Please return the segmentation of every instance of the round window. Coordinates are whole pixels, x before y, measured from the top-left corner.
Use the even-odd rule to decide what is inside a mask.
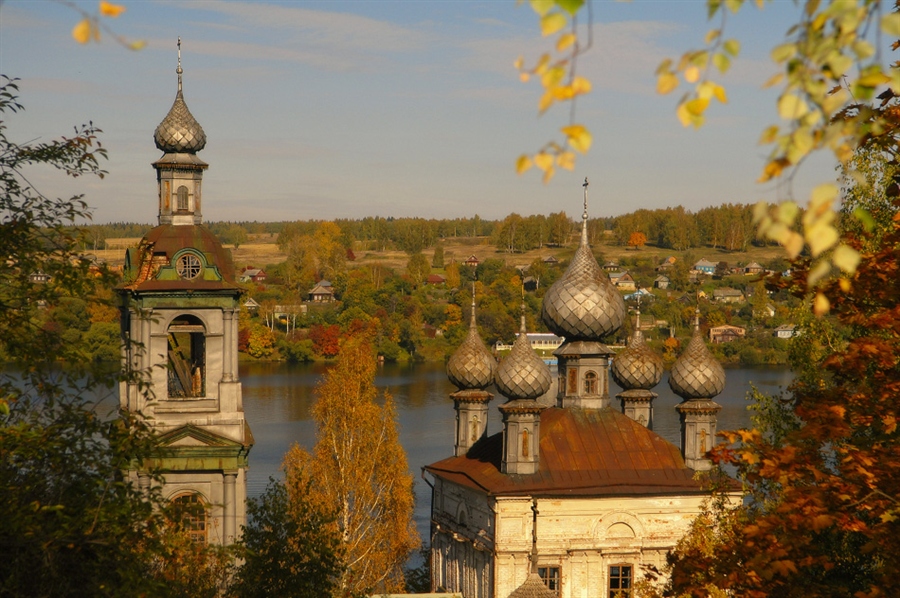
[[[176,268],[178,275],[185,279],[191,280],[197,277],[201,271],[201,262],[197,256],[189,253],[179,256],[176,266]]]

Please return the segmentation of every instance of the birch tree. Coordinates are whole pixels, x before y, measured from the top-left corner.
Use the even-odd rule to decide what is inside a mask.
[[[413,482],[405,453],[399,442],[396,411],[391,397],[384,392],[380,401],[374,382],[376,363],[370,333],[344,340],[336,365],[328,371],[317,389],[317,401],[313,408],[313,418],[316,424],[316,444],[311,453],[295,444],[286,455],[285,466],[289,488],[309,488],[307,500],[311,508],[333,519],[333,524],[340,536],[344,558],[335,595],[344,596],[402,591],[404,585],[402,568],[410,553],[419,546],[420,541],[412,519],[414,505]]]

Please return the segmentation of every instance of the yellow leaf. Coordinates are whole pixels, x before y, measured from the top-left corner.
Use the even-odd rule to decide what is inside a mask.
[[[517,174],[522,174],[531,168],[533,164],[530,158],[527,155],[523,154],[516,160],[516,170]]]
[[[693,122],[693,117],[688,111],[685,103],[680,103],[677,107],[676,114],[683,127],[689,127]]]
[[[860,261],[860,256],[857,250],[841,243],[835,250],[832,256],[832,260],[835,266],[849,274],[854,274]],[[843,282],[845,278],[840,281]]]
[[[558,86],[552,87],[549,91],[553,96],[555,100],[559,101],[563,101],[571,99],[575,95],[572,87],[568,85],[563,86]]]
[[[77,43],[84,44],[88,43],[90,40],[92,27],[89,19],[85,18],[74,27],[71,33],[72,36]]]
[[[544,152],[540,152],[534,156],[534,163],[536,167],[545,172],[549,169],[553,167],[553,163],[554,161],[553,156]]]
[[[678,78],[670,72],[664,72],[659,75],[657,82],[657,92],[661,95],[666,95],[678,87],[679,83]]]
[[[782,62],[791,58],[796,54],[797,50],[796,44],[790,43],[786,43],[775,47],[771,53],[772,60],[776,62]]]
[[[791,230],[782,244],[785,250],[788,255],[789,259],[794,259],[799,255],[803,248],[804,243],[802,235]]]
[[[685,107],[690,114],[694,116],[702,116],[709,104],[709,98],[696,98],[685,103]]]
[[[580,76],[576,76],[573,80],[571,86],[574,95],[578,95],[588,93],[591,91],[592,87],[590,80],[584,77]]]
[[[530,4],[532,8],[538,15],[543,16],[549,12],[553,8],[554,4],[554,0],[530,0],[529,4]]]
[[[765,182],[773,178],[780,176],[784,168],[787,164],[785,160],[777,159],[766,164],[762,174],[758,180],[758,182]]]
[[[684,70],[684,76],[685,80],[689,83],[694,83],[699,80],[700,72],[698,66],[691,66]]]
[[[779,221],[787,225],[791,225],[795,221],[797,216],[799,213],[799,208],[795,202],[787,201],[779,204],[775,211],[776,216]]]
[[[521,82],[526,83],[530,80],[531,75],[529,73],[525,72],[521,72],[519,76]]]
[[[567,24],[567,20],[564,14],[557,12],[546,14],[540,18],[540,25],[542,36],[546,37],[554,34],[563,29]]]
[[[549,92],[544,93],[539,101],[539,112],[542,113],[545,111],[554,103],[555,99],[552,92],[548,91]]]
[[[785,120],[798,119],[804,116],[809,111],[808,106],[802,98],[792,94],[784,94],[779,98],[778,105],[778,109],[780,117]]]
[[[813,226],[806,228],[805,233],[806,240],[810,247],[810,252],[813,257],[817,257],[823,252],[834,246],[839,241],[839,233],[832,225],[819,219]]]
[[[567,33],[562,35],[561,35],[557,41],[556,48],[558,52],[564,52],[568,48],[574,44],[576,40],[576,35],[573,33]]]
[[[551,167],[544,171],[544,174],[542,180],[543,183],[546,184],[551,180],[555,173],[555,169],[551,166]]]
[[[892,12],[882,17],[881,22],[881,30],[894,37],[900,37],[900,13]]]
[[[127,9],[123,6],[110,3],[104,0],[100,0],[99,5],[99,11],[101,15],[114,18],[117,17]]]
[[[521,55],[515,60],[514,64],[514,68],[518,70],[521,70],[524,63],[524,59]]]
[[[561,152],[557,157],[557,165],[561,168],[571,171],[574,170],[575,164],[575,154],[572,152]]]
[[[839,285],[841,289],[844,293],[849,293],[852,289],[852,283],[846,278],[843,277],[839,279]]]
[[[817,293],[814,303],[813,309],[816,316],[821,316],[827,313],[830,309],[830,302],[826,296],[821,293]]]
[[[714,95],[720,103],[726,104],[728,101],[725,89],[721,85],[713,84],[714,85],[713,89]]]
[[[135,40],[128,45],[129,49],[137,51],[143,49],[147,44],[146,40]]]
[[[777,136],[779,131],[779,126],[773,125],[765,129],[760,137],[759,144],[763,145],[768,144],[774,142]]]
[[[541,78],[541,82],[544,87],[549,89],[558,85],[560,81],[562,81],[566,74],[566,70],[560,66],[554,66],[546,71]]]
[[[813,190],[810,195],[809,209],[813,211],[816,215],[821,215],[825,210],[829,209],[832,203],[838,194],[838,188],[835,184],[829,183],[817,185]]]
[[[765,89],[772,87],[779,84],[784,78],[784,73],[777,73],[770,78],[761,86]]]
[[[831,264],[826,261],[819,261],[809,272],[807,279],[807,284],[811,287],[817,286],[818,282],[830,274],[831,270]]]
[[[721,32],[719,29],[712,29],[707,32],[704,43],[708,45],[715,41],[720,36]]]
[[[753,219],[753,223],[756,224],[760,222],[767,216],[769,209],[768,203],[764,200],[761,200],[754,205]]]
[[[740,42],[735,39],[729,39],[724,42],[723,47],[725,51],[732,56],[737,56],[740,51]]]
[[[592,137],[589,131],[583,125],[574,125],[565,127],[560,130],[566,135],[570,147],[583,154],[589,150],[592,143]]]

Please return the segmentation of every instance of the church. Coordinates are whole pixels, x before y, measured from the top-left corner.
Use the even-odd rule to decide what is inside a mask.
[[[498,366],[478,333],[473,302],[469,334],[448,362],[448,377],[459,390],[451,395],[457,414],[453,455],[423,468],[432,486],[431,535],[432,590],[460,593],[467,598],[504,598],[528,594],[572,598],[630,596],[644,566],[663,567],[666,555],[684,535],[709,493],[694,473],[712,468],[705,455],[715,436],[719,405],[712,400],[724,389],[724,370],[708,351],[696,322],[692,340],[670,370],[670,386],[684,400],[680,405],[682,447],[677,447],[652,431],[654,387],[662,379],[663,360],[646,345],[637,327],[626,349],[616,354],[600,340],[621,328],[627,313],[624,301],[594,257],[587,242],[587,180],[580,243],[565,274],[544,294],[541,317],[550,331],[566,340],[554,353],[558,357],[557,396],[546,398],[553,382],[550,369],[529,347],[523,315],[520,334],[508,356]],[[502,433],[486,434],[491,383],[507,401],[499,407],[503,425]],[[624,389],[615,405],[609,395],[609,375]],[[732,499],[739,500],[737,487]]]
[[[237,284],[232,256],[202,222],[202,176],[208,165],[196,155],[206,145],[206,135],[184,102],[179,39],[176,98],[173,105],[154,133],[155,146],[164,154],[153,164],[158,176],[158,225],[126,254],[123,283],[117,288],[120,300],[124,367],[130,372],[140,372],[120,384],[120,408],[145,415],[161,442],[157,454],[128,473],[141,489],[150,487],[149,470],[159,471],[165,476],[161,494],[165,500],[198,507],[190,509],[190,532],[195,542],[225,545],[236,542],[246,521],[246,473],[253,437],[244,415],[237,346],[241,287]]]

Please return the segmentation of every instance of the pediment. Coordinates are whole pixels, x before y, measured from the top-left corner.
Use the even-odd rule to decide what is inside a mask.
[[[191,424],[187,424],[178,428],[169,431],[159,436],[159,443],[161,447],[240,447],[241,443],[214,433],[210,431]]]

